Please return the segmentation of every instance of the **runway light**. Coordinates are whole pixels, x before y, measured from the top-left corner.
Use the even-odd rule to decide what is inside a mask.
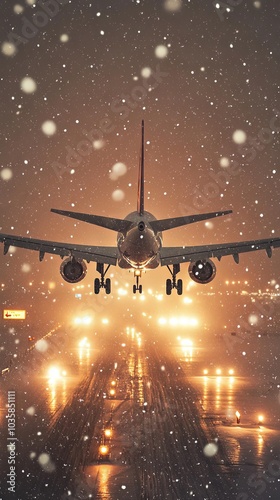
[[[80,348],[89,347],[90,345],[88,341],[87,337],[83,338],[79,343],[79,346]]]
[[[258,424],[261,425],[263,424],[264,419],[263,415],[259,415],[258,418]]]
[[[189,347],[193,346],[193,342],[189,339],[182,339],[181,341],[181,345],[185,347]]]
[[[103,455],[108,455],[109,451],[109,447],[106,445],[102,445],[99,447],[99,451],[100,455],[105,456]]]
[[[79,325],[90,325],[92,321],[92,318],[89,316],[83,316],[81,317],[76,317],[74,320],[74,324]]]
[[[233,375],[234,374],[234,370],[232,369],[229,370],[229,375]]]
[[[216,372],[217,375],[221,375],[222,372],[221,369],[217,369]]]
[[[58,368],[56,367],[51,367],[50,369],[49,367],[48,374],[48,378],[51,380],[55,380],[59,378],[60,378],[60,372]]]
[[[105,428],[104,431],[105,438],[106,437],[108,438],[112,436],[112,429],[110,428]]]
[[[185,327],[187,326],[194,327],[198,326],[198,321],[196,318],[188,316],[180,316],[178,317],[174,316],[169,318],[161,317],[158,319],[158,323],[163,326],[165,325],[169,325],[171,327]]]
[[[208,370],[206,369],[204,369],[203,372],[204,375],[208,375]]]

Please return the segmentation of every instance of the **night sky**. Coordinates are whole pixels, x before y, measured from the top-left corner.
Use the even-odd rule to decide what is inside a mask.
[[[231,209],[234,215],[206,223],[200,223],[165,233],[164,244],[185,245],[247,240],[280,236],[279,207],[279,149],[280,107],[279,96],[280,20],[278,0],[212,2],[212,0],[144,0],[60,1],[38,2],[22,1],[1,3],[1,51],[0,55],[1,123],[0,138],[1,232],[80,244],[115,245],[115,233],[50,213],[51,208],[121,217],[136,209],[137,173],[140,145],[141,120],[145,119],[145,208],[159,218]],[[1,278],[10,301],[13,293],[20,297],[29,282],[33,283],[34,298],[42,280],[52,281],[61,289],[60,258],[47,256],[41,264],[36,253],[18,249],[15,253],[0,258]],[[217,263],[217,278],[207,287],[217,293],[225,290],[225,280],[248,280],[254,289],[265,288],[273,279],[273,287],[279,278],[280,252],[276,250],[270,261],[264,252],[241,256],[238,267],[230,256]],[[163,294],[168,273],[165,269],[152,272],[142,286],[155,286]],[[112,168],[119,161],[126,166],[124,175],[111,176]],[[91,284],[95,275],[95,264],[91,264],[84,283]],[[131,291],[134,278],[123,272]],[[182,278],[188,282],[187,265],[182,267]],[[72,285],[63,284],[63,290]],[[169,300],[180,300],[175,296]]]

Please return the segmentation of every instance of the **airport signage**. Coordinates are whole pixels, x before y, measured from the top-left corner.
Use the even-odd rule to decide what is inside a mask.
[[[26,319],[26,310],[3,310],[3,319],[10,320],[22,320]]]

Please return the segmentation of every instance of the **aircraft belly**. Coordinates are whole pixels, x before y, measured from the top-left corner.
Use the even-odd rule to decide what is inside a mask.
[[[153,232],[149,230],[147,230],[140,232],[137,228],[128,233],[119,243],[119,250],[120,254],[119,265],[121,267],[127,267],[125,263],[134,268],[139,268],[148,267],[153,268],[159,266],[159,259],[157,259],[160,245]]]

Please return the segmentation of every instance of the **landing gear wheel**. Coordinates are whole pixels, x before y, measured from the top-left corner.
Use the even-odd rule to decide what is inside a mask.
[[[111,290],[111,282],[110,278],[107,278],[105,282],[105,288],[106,294],[110,294]]]
[[[178,279],[177,284],[177,293],[178,295],[182,295],[183,289],[183,284],[182,279]]]
[[[171,279],[167,279],[166,282],[166,293],[167,295],[171,295],[172,287],[172,283]]]
[[[97,278],[95,278],[94,283],[94,292],[95,294],[99,294],[100,288],[100,280]]]
[[[139,285],[139,293],[142,294],[142,285]]]
[[[137,291],[136,285],[133,285],[133,293],[136,294],[136,289]]]

